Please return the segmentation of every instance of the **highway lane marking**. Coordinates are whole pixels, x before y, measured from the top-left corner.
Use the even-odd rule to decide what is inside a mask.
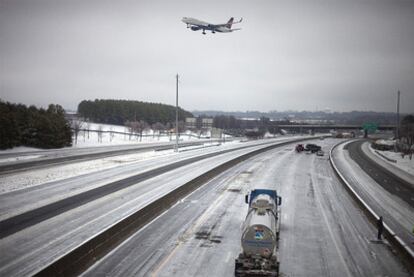
[[[225,258],[225,263],[228,263],[229,262],[231,257],[232,257],[232,252],[228,251],[230,252],[227,252],[226,259]]]
[[[185,242],[186,242],[186,238],[189,238],[194,233],[195,229],[205,223],[210,215],[214,213],[216,209],[217,209],[222,205],[218,205],[219,203],[226,194],[227,193],[221,193],[205,212],[200,216],[197,220],[183,235],[178,238],[178,242],[174,249],[173,250],[168,256],[164,258],[160,265],[151,273],[151,276],[157,276],[164,267],[171,259]],[[216,179],[215,177],[214,179],[207,183],[206,185]],[[230,182],[227,178],[225,179],[229,182]]]
[[[344,267],[346,271],[346,275],[350,277],[354,276],[351,273],[341,252],[338,244],[334,236],[333,231],[329,223],[329,219],[328,219],[325,211],[320,200],[319,189],[315,189],[316,192],[315,195],[318,199],[317,200],[319,201],[316,201],[318,205],[324,221],[327,228],[332,241],[333,241],[336,250]],[[312,175],[311,173],[311,178],[314,177],[313,173]],[[318,186],[313,186],[316,187]]]
[[[72,240],[75,239],[79,239],[77,234],[79,230],[87,226],[91,226],[103,218],[108,217],[116,211],[121,210],[139,199],[146,197],[147,203],[143,202],[138,205],[138,210],[144,207],[149,203],[153,202],[154,200],[158,199],[158,195],[148,196],[147,195],[154,191],[149,191],[139,196],[139,198],[132,199],[113,209],[105,212],[99,216],[92,219],[84,224],[80,225],[66,233],[54,238],[53,240],[50,240],[46,246],[56,244],[62,244],[64,240],[65,242],[70,235]],[[10,263],[0,268],[0,272],[17,264],[29,256],[33,256],[36,254],[41,255],[38,253],[44,251],[44,248],[38,248],[35,250],[24,254],[15,259]],[[160,217],[169,210],[168,209],[154,219],[150,223],[151,223]],[[52,223],[54,219],[56,221],[56,217],[43,221],[43,223],[47,221]],[[124,216],[132,211],[131,208],[127,211],[123,212]],[[136,234],[140,232],[148,226],[148,223],[144,227],[139,230]],[[107,201],[106,198],[102,198],[95,201]],[[79,211],[82,206],[71,210],[74,211]],[[90,202],[83,206],[97,204]],[[79,243],[82,244],[86,239],[82,238],[82,242]],[[170,208],[170,209],[178,204],[178,202]],[[128,239],[128,240],[132,238],[135,234]]]
[[[183,242],[181,241],[179,241],[177,245],[174,249],[162,262],[156,270],[151,273],[151,276],[158,276],[158,275],[160,271],[169,261],[175,254],[178,251],[179,247]]]

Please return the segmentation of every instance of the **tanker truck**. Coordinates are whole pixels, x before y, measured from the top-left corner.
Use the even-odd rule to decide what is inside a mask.
[[[249,206],[247,215],[243,224],[242,230],[241,243],[242,250],[235,262],[235,276],[279,276],[279,263],[277,253],[279,236],[280,220],[280,212],[281,198],[275,190],[261,189],[256,189],[250,192],[250,195],[246,195],[245,201]]]

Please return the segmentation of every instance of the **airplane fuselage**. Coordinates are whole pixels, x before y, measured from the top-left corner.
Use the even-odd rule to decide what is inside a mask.
[[[187,24],[187,28],[192,28],[190,29],[194,31],[203,30],[204,35],[206,30],[213,32],[211,33],[219,32],[224,33],[233,31],[230,26],[230,28],[224,25],[227,25],[225,24],[217,24],[217,25],[202,21],[194,18],[188,17],[184,17],[183,16],[182,21]]]

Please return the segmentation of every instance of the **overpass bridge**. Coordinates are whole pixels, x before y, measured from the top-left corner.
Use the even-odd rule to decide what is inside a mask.
[[[275,125],[280,129],[281,129],[298,132],[308,131],[310,130],[315,132],[318,131],[326,131],[332,130],[351,131],[362,130],[364,129],[363,125],[355,125],[333,124],[302,124],[292,125],[284,124],[282,125]],[[379,130],[384,131],[395,130],[396,126],[394,125],[378,125],[376,129]]]

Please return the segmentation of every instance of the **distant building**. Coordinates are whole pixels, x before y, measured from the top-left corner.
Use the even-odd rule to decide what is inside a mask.
[[[186,129],[191,129],[189,130],[196,129],[197,129],[197,118],[186,118],[185,121],[185,125]]]
[[[201,129],[211,129],[213,126],[213,118],[202,118],[201,123]]]
[[[213,127],[213,118],[204,118],[199,117],[195,118],[186,118],[185,121],[185,125],[187,129],[198,130],[211,130]]]

